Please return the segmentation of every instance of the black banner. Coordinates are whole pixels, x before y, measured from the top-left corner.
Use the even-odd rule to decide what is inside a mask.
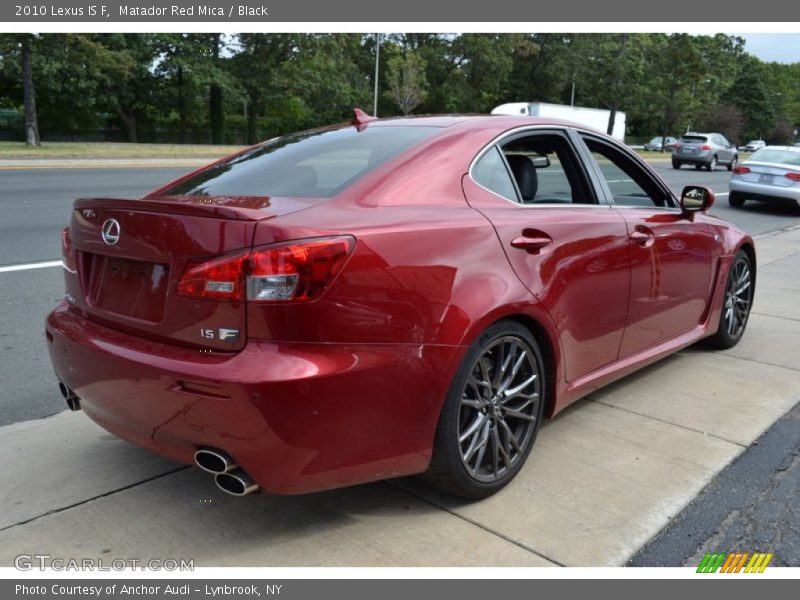
[[[401,2],[384,2],[372,0],[262,0],[212,0],[195,2],[182,0],[69,0],[19,1],[0,4],[0,19],[5,22],[51,23],[66,22],[105,22],[109,23],[140,22],[332,22],[481,22],[622,22],[683,21],[682,15],[690,15],[691,22],[741,22],[745,17],[748,22],[788,22],[800,20],[800,4],[783,2],[779,0],[761,0],[755,9],[753,3],[699,3],[689,0],[673,0],[669,2],[642,2],[638,0],[609,0],[605,2],[587,2],[583,0],[569,0],[558,2],[521,2],[517,0],[494,0],[490,2],[475,0],[448,1],[408,0]]]

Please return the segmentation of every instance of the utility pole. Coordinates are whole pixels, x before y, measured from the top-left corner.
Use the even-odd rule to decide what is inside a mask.
[[[379,77],[379,67],[380,45],[380,38],[381,34],[377,32],[376,37],[376,45],[375,66],[374,89],[374,95],[373,116],[376,117],[378,116],[378,93],[379,85],[378,81]]]
[[[571,95],[570,106],[574,106],[575,97],[576,79],[576,72],[574,69],[573,74],[571,90]]]

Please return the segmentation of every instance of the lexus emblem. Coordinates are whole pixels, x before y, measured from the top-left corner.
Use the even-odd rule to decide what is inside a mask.
[[[110,218],[105,221],[102,226],[102,238],[105,243],[109,245],[115,245],[119,241],[121,230],[120,224],[116,219]]]

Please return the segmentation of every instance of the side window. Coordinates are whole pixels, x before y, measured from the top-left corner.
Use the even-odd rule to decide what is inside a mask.
[[[583,137],[584,141],[591,152],[613,197],[614,204],[625,206],[660,207],[672,207],[671,197],[639,166],[620,151],[608,144],[590,137]]]
[[[514,202],[518,202],[517,194],[512,180],[505,163],[497,148],[495,147],[485,153],[475,165],[472,171],[472,176],[475,181],[482,186],[505,198]]]
[[[522,204],[593,204],[597,201],[582,171],[572,146],[564,134],[552,132],[537,132],[513,138],[503,144],[501,148],[516,183]]]

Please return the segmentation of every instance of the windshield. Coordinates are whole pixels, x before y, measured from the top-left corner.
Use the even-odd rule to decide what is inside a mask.
[[[662,138],[660,137],[656,137],[652,139],[651,139],[649,143],[649,144],[653,145],[657,144],[661,144],[662,140]]]
[[[769,148],[764,148],[754,153],[749,159],[749,161],[754,161],[774,163],[784,164],[794,166],[800,166],[800,151],[785,150]]]
[[[360,131],[354,127],[331,130],[300,133],[277,138],[223,162],[212,166],[162,192],[165,195],[249,196],[272,196],[330,197],[335,195],[383,163],[438,132],[440,128],[411,126],[392,126],[388,127],[368,127]]]

